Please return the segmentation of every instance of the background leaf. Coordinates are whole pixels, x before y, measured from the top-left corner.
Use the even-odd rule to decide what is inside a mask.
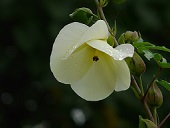
[[[167,89],[169,92],[170,90],[170,83],[166,82],[168,81],[163,80],[159,81],[157,79],[157,82]]]

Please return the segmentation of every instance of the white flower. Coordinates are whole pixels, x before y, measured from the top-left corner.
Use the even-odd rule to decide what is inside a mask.
[[[134,52],[134,47],[129,44],[124,44],[120,45],[115,48],[111,47],[107,42],[107,39],[109,35],[108,29],[105,22],[102,20],[98,20],[95,24],[90,27],[83,24],[77,22],[71,23],[65,26],[59,33],[54,43],[52,51],[50,60],[50,64],[51,70],[58,81],[67,84],[71,84],[71,88],[75,91],[75,93],[84,99],[90,101],[96,101],[101,100],[105,98],[110,95],[114,91],[120,91],[128,89],[130,85],[130,72],[128,67],[126,63],[123,59],[127,57],[132,57]]]

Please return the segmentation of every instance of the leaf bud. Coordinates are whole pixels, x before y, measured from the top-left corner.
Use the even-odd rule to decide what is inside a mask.
[[[161,106],[163,102],[163,96],[161,91],[157,85],[155,81],[152,83],[152,85],[149,90],[147,94],[147,97],[146,97],[148,105],[151,107],[156,107],[157,108]]]
[[[135,76],[138,76],[145,72],[146,68],[146,66],[142,58],[135,52],[134,53],[134,54],[132,58],[129,57],[125,59],[126,62],[130,70],[130,73]]]

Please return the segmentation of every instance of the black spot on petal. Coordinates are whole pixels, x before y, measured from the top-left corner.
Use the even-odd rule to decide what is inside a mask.
[[[93,61],[98,61],[99,60],[98,56],[94,56],[93,59]]]

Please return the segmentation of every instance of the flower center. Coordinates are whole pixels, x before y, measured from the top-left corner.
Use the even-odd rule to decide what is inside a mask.
[[[93,61],[98,61],[99,60],[98,56],[94,56],[93,59]]]

